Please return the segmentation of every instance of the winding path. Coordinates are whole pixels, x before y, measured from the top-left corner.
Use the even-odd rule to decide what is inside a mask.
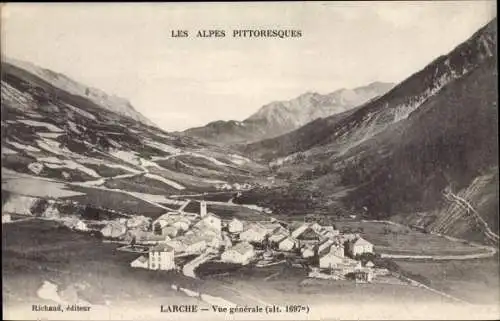
[[[207,251],[203,253],[197,257],[186,264],[184,265],[183,270],[182,269],[184,275],[189,276],[187,277],[197,278],[194,271],[197,267],[215,256],[214,254]]]
[[[428,260],[433,260],[437,261],[442,260],[468,260],[473,259],[488,258],[493,256],[497,253],[495,249],[491,249],[487,252],[483,253],[472,254],[452,255],[416,255],[394,254],[390,254],[382,253],[379,255],[383,258],[402,259]]]
[[[468,213],[472,212],[476,221],[480,222],[484,228],[484,233],[486,237],[497,244],[498,244],[499,240],[499,235],[498,235],[492,231],[487,223],[479,214],[468,201],[461,197],[451,192],[449,192],[444,196],[446,197],[465,207]]]

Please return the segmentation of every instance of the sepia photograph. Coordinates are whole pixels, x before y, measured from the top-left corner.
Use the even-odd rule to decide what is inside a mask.
[[[0,3],[2,263],[2,315],[10,320],[500,320],[497,11],[496,0],[452,1],[340,1],[145,3]]]

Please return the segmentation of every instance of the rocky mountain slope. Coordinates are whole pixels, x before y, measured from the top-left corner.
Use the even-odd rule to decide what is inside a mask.
[[[282,174],[287,172],[297,179],[295,185],[300,184],[317,198],[316,206],[337,202],[348,208],[353,208],[371,218],[395,218],[406,223],[411,222],[429,230],[488,241],[495,241],[487,234],[498,234],[498,187],[498,156],[497,31],[495,19],[448,54],[438,58],[379,98],[355,109],[310,123],[289,134],[245,146],[244,150],[248,155],[266,160]],[[451,196],[466,198],[464,202]]]
[[[214,143],[230,144],[256,141],[280,135],[291,131],[315,119],[325,117],[343,112],[364,103],[373,98],[383,94],[394,86],[390,83],[375,82],[365,86],[353,89],[341,89],[325,95],[309,92],[291,100],[273,102],[264,106],[244,121],[218,121],[210,123],[205,126],[186,130],[184,134]]]
[[[43,79],[35,71],[3,62],[1,70],[2,136],[2,190],[17,194],[51,198],[69,198],[76,201],[127,212],[148,211],[165,211],[170,203],[177,204],[167,197],[173,194],[198,193],[217,189],[220,184],[251,183],[257,174],[266,168],[232,151],[197,141],[191,138],[174,135],[112,110],[92,96],[77,94],[71,87],[85,88],[85,86],[71,83],[62,84],[65,76],[57,75],[57,80],[46,82],[45,77],[53,72],[45,70]]]
[[[34,75],[60,89],[64,90],[69,93],[87,98],[94,103],[108,110],[123,116],[125,116],[150,126],[156,126],[153,122],[134,109],[130,102],[123,98],[107,94],[103,91],[99,89],[86,86],[71,79],[65,75],[38,66],[32,63],[15,59],[4,58],[4,66],[9,65],[12,67],[17,67]]]
[[[355,109],[310,123],[290,133],[271,139],[249,144],[243,147],[245,152],[257,158],[282,161],[278,158],[298,152],[319,148],[321,154],[324,146],[335,145],[335,153],[340,154],[383,131],[390,125],[405,119],[428,99],[436,94],[447,84],[462,77],[479,66],[488,58],[496,53],[496,25],[491,23],[446,55],[440,56],[420,71],[406,79],[384,95],[367,103],[361,108]]]

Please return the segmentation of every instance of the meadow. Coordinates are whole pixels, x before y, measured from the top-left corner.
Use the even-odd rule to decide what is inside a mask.
[[[307,270],[300,268],[296,268],[283,264],[260,268],[248,266],[238,268],[226,264],[219,274],[210,275],[206,272],[214,269],[214,263],[208,263],[198,268],[204,280],[216,280],[224,285],[229,289],[242,293],[251,298],[259,298],[261,303],[282,305],[287,304],[320,304],[328,302],[338,304],[348,304],[354,302],[363,302],[363,304],[397,302],[418,302],[422,303],[448,301],[441,296],[424,289],[405,285],[383,284],[357,284],[352,281],[332,281],[307,278]]]
[[[430,281],[430,286],[450,294],[461,299],[471,303],[484,304],[498,304],[500,301],[500,284],[499,257],[497,255],[491,258],[461,261],[422,262],[418,261],[406,261],[396,260],[395,262],[403,269],[423,276]]]
[[[383,222],[343,221],[338,221],[334,223],[337,229],[346,232],[360,233],[366,239],[374,244],[374,249],[376,253],[416,255],[456,255],[482,253],[487,251],[482,248],[474,246],[465,241],[461,242],[457,241],[453,241],[441,236],[422,232],[408,227],[394,225]]]
[[[179,304],[196,304],[197,300],[171,289],[171,284],[178,284],[190,288],[196,288],[200,282],[174,272],[162,271],[153,271],[130,268],[129,263],[140,255],[117,250],[117,245],[105,243],[87,234],[74,232],[52,221],[31,220],[2,226],[2,262],[4,305],[48,303],[37,297],[36,292],[45,280],[57,284],[62,291],[73,285],[84,284],[86,289],[77,291],[78,296],[92,304],[102,305],[108,302],[112,305],[135,301],[139,302]]]
[[[82,204],[89,204],[97,207],[101,207],[118,211],[124,213],[134,215],[142,215],[155,218],[159,216],[165,212],[165,210],[131,195],[125,193],[100,189],[83,187],[77,186],[72,189],[86,194],[82,195],[74,196],[67,198]]]

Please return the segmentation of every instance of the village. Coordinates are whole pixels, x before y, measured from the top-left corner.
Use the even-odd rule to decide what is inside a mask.
[[[125,245],[118,249],[122,251],[136,252],[140,255],[130,263],[130,267],[154,270],[176,270],[188,276],[196,278],[195,269],[202,264],[209,261],[231,264],[248,265],[258,268],[288,262],[292,267],[308,269],[309,277],[315,278],[339,280],[351,279],[356,282],[371,282],[375,275],[389,273],[386,269],[376,267],[369,258],[373,251],[373,245],[356,233],[342,233],[331,226],[325,226],[312,222],[301,222],[285,223],[266,215],[267,220],[254,222],[235,218],[224,220],[216,214],[207,211],[206,201],[200,201],[200,213],[189,213],[181,210],[168,212],[153,220],[143,216],[137,216],[127,219],[122,218],[108,223],[101,229],[102,236],[106,239],[120,242]],[[88,226],[74,226],[75,229],[86,230]],[[79,221],[73,224],[83,224]]]
[[[140,254],[130,263],[130,267],[154,270],[173,270],[181,272],[186,276],[197,278],[195,271],[202,263],[211,262],[220,263],[222,271],[225,265],[233,265],[250,266],[256,269],[284,263],[293,268],[305,269],[311,278],[338,280],[352,280],[356,282],[372,282],[373,276],[390,274],[387,269],[375,266],[373,262],[374,246],[359,234],[336,229],[333,225],[323,226],[316,222],[294,221],[286,222],[275,219],[265,209],[261,209],[262,219],[248,220],[235,216],[227,216],[223,218],[207,210],[207,200],[196,201],[199,206],[199,213],[184,211],[191,200],[171,200],[179,208],[176,210],[168,211],[155,219],[140,215],[124,215],[114,211],[95,210],[96,213],[108,213],[104,216],[87,219],[73,215],[60,215],[56,202],[50,201],[41,215],[41,219],[56,220],[76,231],[95,234],[102,237],[103,241],[121,244],[118,250]],[[2,216],[2,223],[7,223],[11,221],[10,215],[6,214]]]

